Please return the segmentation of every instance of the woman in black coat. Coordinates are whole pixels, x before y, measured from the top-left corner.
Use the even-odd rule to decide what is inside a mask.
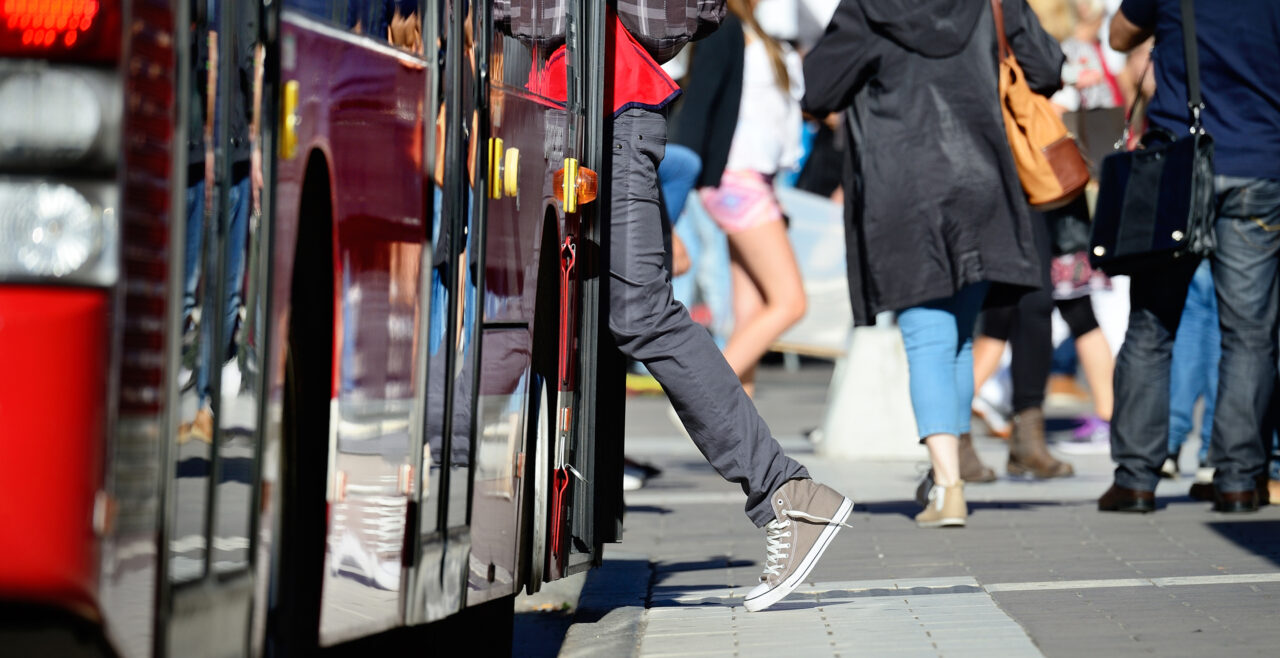
[[[846,233],[849,286],[855,322],[867,325],[880,311],[897,311],[908,355],[911,393],[920,437],[929,449],[936,482],[928,506],[916,519],[922,527],[963,525],[967,514],[958,473],[959,436],[968,431],[973,390],[972,339],[974,320],[988,294],[1041,286],[1041,273],[1025,199],[1006,138],[998,97],[995,22],[988,0],[842,0],[824,36],[805,59],[806,91],[802,106],[815,116],[847,110],[850,149],[844,172]],[[1023,0],[1003,0],[1005,32],[1032,89],[1047,94],[1058,88],[1063,54]]]

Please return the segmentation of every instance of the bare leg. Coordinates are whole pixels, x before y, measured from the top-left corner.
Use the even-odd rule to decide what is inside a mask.
[[[1096,328],[1076,338],[1077,353],[1095,404],[1095,413],[1104,421],[1110,421],[1114,402],[1113,388],[1114,358],[1111,350],[1101,329]]]
[[[749,326],[765,309],[764,299],[760,291],[736,256],[731,254],[730,269],[732,300],[734,315],[734,330],[729,340],[731,346],[740,328]],[[748,396],[753,396],[756,367],[754,361],[746,364],[739,364],[730,359],[726,346],[725,356],[739,378]]]
[[[998,369],[1006,347],[1006,341],[980,334],[974,337],[973,348],[975,391],[980,390],[983,385]]]
[[[927,437],[925,442],[929,452],[934,475],[934,481],[937,486],[948,487],[956,484],[959,480],[959,441],[957,436],[950,434],[934,434]]]
[[[724,352],[725,358],[740,377],[755,365],[773,342],[787,329],[802,318],[806,309],[806,301],[798,267],[788,241],[784,224],[780,221],[771,221],[728,236],[731,259],[749,278],[763,303],[763,308],[746,322],[736,325]],[[735,306],[737,301],[738,280],[735,276]]]

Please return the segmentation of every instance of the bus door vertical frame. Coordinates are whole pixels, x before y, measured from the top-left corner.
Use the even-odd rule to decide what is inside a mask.
[[[261,518],[264,507],[264,462],[270,417],[270,357],[274,332],[266,328],[273,305],[275,222],[276,157],[277,149],[278,104],[280,84],[279,33],[281,2],[260,0],[254,5],[259,8],[258,37],[264,51],[262,89],[257,121],[263,181],[260,199],[260,236],[263,242],[258,248],[258,274],[256,283],[259,293],[260,316],[258,320],[265,329],[256,336],[259,343],[257,352],[259,381],[261,398],[255,418],[257,434],[253,452],[249,547],[248,560],[250,573],[254,575],[253,597],[250,604],[250,630],[249,655],[261,655],[265,636],[270,578],[259,566],[271,564],[270,554],[263,554],[264,560],[260,561]]]
[[[475,113],[479,117],[472,140],[476,147],[475,178],[472,197],[472,233],[470,239],[476,265],[472,274],[476,292],[475,302],[469,311],[476,314],[468,341],[470,357],[474,363],[471,381],[466,384],[471,387],[469,416],[472,420],[470,425],[466,525],[470,528],[478,457],[479,415],[479,385],[483,368],[483,339],[486,256],[486,243],[490,180],[492,171],[490,158],[500,158],[502,154],[491,154],[485,146],[489,143],[490,129],[489,57],[493,38],[492,14],[487,10],[473,9],[473,56],[476,62],[476,78],[473,87]]]
[[[441,64],[437,44],[440,31],[439,13],[434,5],[422,7],[421,31],[428,74],[424,78],[424,95],[421,178],[423,191],[424,235],[420,261],[419,300],[419,316],[414,380],[416,389],[411,420],[410,462],[412,466],[413,482],[407,512],[405,553],[403,557],[401,613],[407,626],[427,621],[426,598],[431,590],[424,581],[428,574],[439,574],[439,568],[425,570],[426,544],[439,544],[442,540],[439,515],[434,527],[425,527],[422,518],[423,505],[441,502],[426,499],[429,474],[424,466],[427,453],[427,426],[430,352],[429,348],[432,277],[435,248],[433,226],[435,209],[434,178],[436,143],[435,117],[441,102]]]
[[[579,0],[568,3],[569,17],[566,44],[568,52],[568,145],[577,150],[581,165],[600,174],[597,201],[580,206],[583,254],[588,255],[579,279],[580,301],[578,347],[579,397],[574,428],[574,461],[584,477],[574,481],[571,534],[584,545],[576,558],[571,554],[566,574],[578,572],[602,563],[602,543],[620,537],[622,441],[598,442],[600,436],[618,436],[621,432],[599,432],[598,423],[607,418],[612,425],[620,425],[624,408],[621,403],[623,363],[607,331],[608,308],[609,164],[605,156],[606,105],[611,103],[606,86],[606,66],[591,66],[592,62],[609,62],[607,11],[604,3]]]
[[[465,291],[459,289],[458,250],[454,247],[463,242],[467,225],[467,188],[470,183],[467,163],[469,146],[461,139],[464,123],[470,120],[463,105],[462,80],[464,61],[463,16],[457,0],[448,2],[448,37],[446,41],[445,87],[448,91],[445,112],[445,161],[443,200],[448,216],[442,216],[442,222],[449,222],[449,264],[446,268],[446,289],[450,291],[443,354],[445,358],[442,421],[439,516],[439,525],[445,537],[441,577],[445,583],[439,590],[448,597],[449,567],[452,551],[470,548],[465,513],[462,524],[455,524],[448,514],[452,475],[452,448],[454,408],[457,403],[455,377],[460,371],[458,344],[459,297],[465,297]],[[464,606],[466,559],[461,561],[463,582],[458,593],[459,601],[441,601],[451,614]],[[477,168],[481,164],[477,155]]]
[[[590,96],[596,104],[588,114],[587,132],[589,167],[598,172],[599,184],[594,220],[588,231],[588,238],[598,245],[596,276],[589,281],[593,295],[591,312],[585,316],[584,334],[588,336],[582,359],[597,364],[592,371],[593,380],[584,389],[590,398],[583,404],[590,414],[592,436],[588,439],[594,447],[595,459],[591,465],[597,486],[593,491],[594,519],[586,522],[595,532],[590,544],[595,548],[594,564],[599,567],[603,558],[603,543],[622,542],[622,523],[624,508],[622,485],[624,454],[623,438],[625,422],[625,382],[626,362],[609,329],[609,286],[611,207],[611,164],[612,122],[605,119],[613,113],[614,103],[604,67],[595,67],[588,80]],[[613,61],[615,31],[610,28],[604,6],[590,3],[593,28],[590,54],[598,61]],[[611,425],[603,432],[598,431],[601,418]],[[600,442],[600,436],[616,438]]]
[[[168,306],[165,321],[165,346],[166,364],[180,363],[183,339],[181,332],[184,274],[185,231],[178,228],[185,226],[186,210],[185,180],[187,168],[187,114],[189,110],[191,85],[191,36],[189,26],[196,19],[190,13],[191,2],[179,0],[170,0],[175,22],[172,27],[175,75],[174,128],[171,140],[174,155],[170,169],[171,190],[169,243]],[[170,581],[170,559],[168,555],[175,511],[170,508],[176,500],[176,468],[171,431],[175,431],[180,421],[179,384],[174,368],[166,367],[164,374],[164,404],[159,442],[159,464],[157,537],[153,611],[152,656],[166,656],[173,597]],[[125,3],[125,29],[133,23],[129,14],[132,3]]]

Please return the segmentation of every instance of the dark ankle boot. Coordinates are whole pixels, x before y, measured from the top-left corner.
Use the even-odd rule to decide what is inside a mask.
[[[1010,450],[1007,468],[1009,474],[1013,476],[1031,475],[1041,479],[1070,476],[1074,474],[1072,464],[1055,459],[1049,452],[1046,445],[1044,427],[1044,415],[1041,408],[1029,408],[1015,414],[1013,421],[1013,429],[1010,441]]]
[[[967,483],[985,483],[995,481],[997,477],[994,471],[982,462],[974,449],[970,433],[964,433],[959,438],[959,466],[960,478]]]

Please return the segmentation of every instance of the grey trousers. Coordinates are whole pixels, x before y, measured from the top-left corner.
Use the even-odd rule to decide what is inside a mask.
[[[666,120],[662,114],[642,109],[630,109],[614,119],[612,158],[610,289],[610,329],[621,351],[631,359],[643,363],[664,389],[694,443],[721,476],[740,485],[747,496],[746,514],[759,527],[774,519],[769,498],[786,480],[810,477],[804,467],[785,455],[708,332],[692,321],[687,309],[673,298],[661,221],[657,169],[666,149]]]

